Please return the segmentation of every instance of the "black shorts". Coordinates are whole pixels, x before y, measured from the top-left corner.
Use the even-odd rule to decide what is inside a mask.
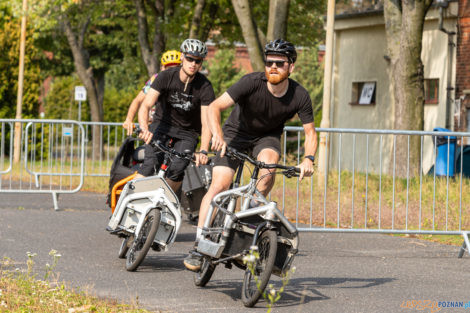
[[[224,139],[229,147],[236,149],[238,151],[251,154],[255,159],[261,151],[266,148],[269,148],[277,152],[280,157],[281,154],[280,135],[267,135],[259,137],[246,135],[241,136],[240,134],[232,135],[229,131],[224,135]],[[225,156],[222,159],[220,156],[220,151],[219,151],[213,161],[214,166],[226,166],[232,168],[235,172],[240,162],[239,160],[234,160]]]
[[[145,156],[144,161],[138,172],[140,174],[144,176],[150,176],[155,174],[158,170],[157,166],[159,166],[163,161],[164,155],[162,152],[156,151],[151,145],[145,145]],[[166,178],[176,182],[182,181],[184,176],[184,169],[189,165],[189,160],[173,157],[167,172]],[[178,152],[183,153],[186,149],[194,152],[197,144],[192,138],[188,139],[183,139],[173,138],[173,148]],[[159,140],[167,144],[172,139],[165,135],[157,134],[154,139]]]

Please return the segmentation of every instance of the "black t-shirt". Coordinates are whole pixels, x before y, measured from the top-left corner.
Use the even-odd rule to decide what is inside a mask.
[[[264,73],[260,72],[255,72],[246,75],[228,89],[227,92],[236,103],[234,108],[224,126],[224,131],[229,131],[253,136],[268,135],[281,135],[286,121],[290,119],[297,113],[303,124],[305,124],[313,122],[313,113],[311,100],[309,94],[302,86],[290,78],[287,92],[281,97],[276,97],[269,92],[267,85],[267,80]]]
[[[201,134],[201,106],[207,106],[215,99],[215,95],[211,83],[203,74],[197,73],[192,81],[188,83],[185,91],[185,83],[181,82],[179,75],[180,67],[174,67],[161,72],[153,82],[151,87],[160,93],[156,107],[155,116],[154,120],[158,123],[157,132],[162,132],[176,138],[184,139],[189,136],[197,139],[199,134]]]

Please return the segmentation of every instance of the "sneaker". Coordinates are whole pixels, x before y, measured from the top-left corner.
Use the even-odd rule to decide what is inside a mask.
[[[184,264],[185,266],[188,270],[196,272],[200,270],[202,262],[202,255],[196,251],[195,250],[191,250],[189,254],[184,260]]]

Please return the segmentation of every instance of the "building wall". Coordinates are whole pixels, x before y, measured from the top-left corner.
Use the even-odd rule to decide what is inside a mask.
[[[388,76],[386,57],[387,53],[384,20],[382,15],[374,15],[338,20],[335,26],[335,44],[334,69],[331,118],[331,127],[338,128],[382,129],[393,129],[394,118],[392,102],[393,93]],[[445,123],[447,76],[447,59],[449,51],[446,34],[438,30],[437,10],[429,13],[424,28],[422,57],[426,79],[439,78],[439,104],[425,104],[425,130],[430,131],[435,127],[444,127]],[[356,141],[356,151],[364,152],[368,150],[368,158],[362,157],[354,159],[356,169],[364,172],[366,168],[374,172],[390,172],[392,158],[393,138],[379,135],[361,136],[354,138],[350,135],[339,136],[335,135],[331,139],[330,160],[332,168],[351,169],[353,158],[352,141]],[[366,82],[376,81],[376,105],[351,105],[354,82]],[[423,171],[427,172],[432,164],[433,154],[433,144],[431,138],[425,138],[423,154],[424,158]],[[456,30],[456,19],[445,20],[444,28]],[[452,81],[455,81],[455,72],[452,68]],[[341,148],[341,162],[338,162],[339,150]],[[455,69],[455,55],[453,65]]]

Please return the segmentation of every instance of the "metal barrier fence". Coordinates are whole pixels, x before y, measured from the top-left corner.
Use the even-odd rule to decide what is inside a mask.
[[[54,208],[58,210],[58,194],[76,193],[82,188],[84,179],[84,166],[85,162],[84,149],[85,145],[84,128],[79,122],[68,120],[28,120],[0,119],[0,193],[50,193],[53,198]],[[16,133],[21,135],[21,142],[16,150],[14,140]],[[14,162],[15,149],[17,152],[17,158],[18,162]]]
[[[463,235],[464,241],[458,257],[463,255],[465,249],[470,246],[468,236],[470,228],[470,182],[470,150],[463,144],[469,141],[470,133],[460,132],[441,132],[341,129],[326,129],[318,128],[317,133],[325,132],[327,148],[324,153],[328,162],[323,170],[327,175],[314,174],[309,183],[290,183],[284,179],[282,183],[282,195],[277,195],[281,200],[285,214],[296,221],[299,231],[328,232],[355,232],[445,235]],[[303,132],[302,127],[285,127],[284,138],[296,138],[296,144],[289,148],[288,140],[284,141],[284,162],[289,163],[289,156],[295,153],[295,158],[291,162],[300,162],[302,154],[300,150]]]
[[[109,171],[115,156],[119,149],[121,144],[127,136],[127,134],[121,123],[101,122],[81,122],[81,124],[84,128],[85,132],[86,155],[85,176],[101,177],[105,177],[109,176]]]
[[[463,235],[464,241],[459,256],[470,246],[468,236],[470,229],[470,184],[470,148],[466,149],[465,143],[469,142],[470,133],[344,129],[327,129],[317,128],[317,133],[326,133],[325,168],[303,182],[283,179],[277,182],[271,193],[272,199],[280,203],[286,216],[295,221],[299,231],[320,232],[352,232],[451,235]],[[15,192],[51,193],[57,210],[57,194],[80,191],[85,176],[106,177],[116,154],[126,134],[120,123],[102,123],[48,120],[0,120],[0,192]],[[285,127],[283,139],[284,149],[282,159],[287,164],[299,164],[302,157],[303,127]],[[14,123],[21,122],[22,141],[21,158],[23,166],[12,164]]]

